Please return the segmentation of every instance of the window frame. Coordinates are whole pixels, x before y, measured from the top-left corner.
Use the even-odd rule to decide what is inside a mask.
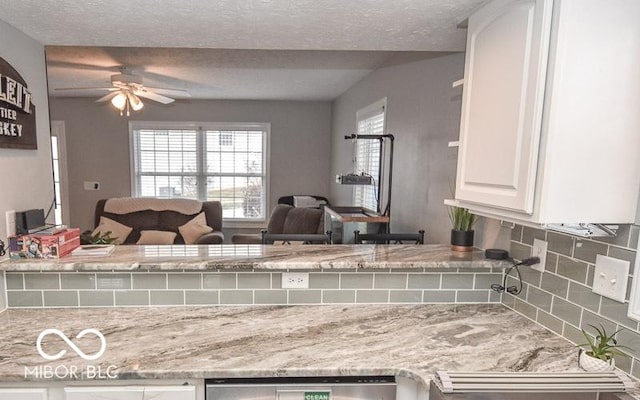
[[[385,134],[387,130],[387,115],[388,111],[387,104],[387,96],[367,106],[360,109],[356,112],[355,130],[356,134],[371,134],[358,132],[359,128],[360,122],[378,115],[382,110],[383,118],[383,125],[381,134]],[[379,167],[379,172],[380,173],[373,175],[374,182],[380,179],[379,186],[381,190],[377,202],[376,207],[371,210],[382,212],[381,204],[383,204],[384,188],[386,183],[384,173],[387,160],[387,155],[383,144],[379,142],[371,140],[366,140],[380,146],[380,152],[382,155],[381,161]],[[363,206],[357,203],[358,191],[361,190],[362,186],[353,186],[352,201],[355,206]],[[358,157],[358,151],[357,144],[354,144],[354,156]],[[374,190],[377,190],[378,182],[375,182]],[[354,164],[354,170],[358,167]]]
[[[52,120],[50,124],[51,136],[55,136],[57,138],[58,166],[58,181],[60,192],[60,198],[55,193],[55,176],[54,179],[54,192],[55,196],[54,213],[54,219],[56,224],[70,225],[69,194],[67,158],[66,131],[65,122],[61,120]],[[61,220],[58,222],[55,212],[58,204],[60,206]],[[53,161],[53,149],[51,149],[52,153],[52,163]],[[51,146],[54,143],[50,142]]]
[[[267,122],[204,122],[154,121],[129,121],[130,167],[130,192],[132,197],[140,197],[137,179],[137,145],[134,132],[141,129],[156,130],[196,130],[196,135],[198,155],[198,168],[197,179],[216,175],[208,174],[205,170],[206,147],[204,148],[204,137],[207,131],[242,130],[263,130],[263,161],[264,193],[265,193],[263,218],[223,218],[224,226],[232,228],[245,228],[263,227],[268,219],[270,212],[270,148],[271,124]],[[205,193],[203,185],[198,185],[198,200],[203,201]]]

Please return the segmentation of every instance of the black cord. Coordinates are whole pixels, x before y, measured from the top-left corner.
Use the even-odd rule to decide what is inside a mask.
[[[0,241],[0,257],[6,255],[6,251],[5,242],[1,240]]]
[[[513,295],[517,295],[521,293],[523,288],[523,284],[521,275],[517,264],[515,266],[511,268],[515,268],[518,277],[518,281],[519,285],[517,286],[510,286],[505,288],[506,292]],[[505,279],[502,285],[506,285],[506,279],[508,275],[505,275]]]
[[[47,220],[48,219],[51,212],[54,209],[56,201],[55,196],[54,194],[54,197],[50,207],[49,208],[46,215],[45,216],[45,220]]]
[[[504,279],[503,277],[502,285],[498,284],[491,284],[491,289],[499,293],[506,292],[513,295],[517,295],[521,293],[523,289],[523,283],[521,274],[519,270],[519,265],[531,266],[539,263],[540,261],[539,257],[532,257],[523,260],[517,263],[514,259],[509,259],[514,263],[505,272]],[[517,275],[518,281],[518,286],[515,285],[507,287],[506,284],[507,279],[510,275],[512,270],[516,269],[515,270]]]

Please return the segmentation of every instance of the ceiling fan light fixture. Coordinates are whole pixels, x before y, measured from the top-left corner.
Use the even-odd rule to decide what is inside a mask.
[[[115,96],[111,99],[111,102],[114,107],[119,110],[122,111],[124,110],[128,99],[126,95],[121,91]]]
[[[127,97],[131,107],[134,111],[138,111],[142,109],[144,105],[140,98],[134,94],[128,91],[127,96]]]

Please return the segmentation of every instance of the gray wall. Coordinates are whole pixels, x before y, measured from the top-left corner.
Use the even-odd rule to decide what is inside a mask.
[[[0,149],[0,170],[3,171],[4,181],[0,202],[0,237],[3,241],[6,238],[5,212],[11,210],[19,211],[34,208],[44,208],[46,212],[53,200],[53,186],[47,87],[45,70],[44,49],[43,45],[37,42],[11,26],[0,20],[0,56],[15,68],[25,80],[32,95],[32,100],[36,107],[36,123],[38,150]],[[49,221],[53,223],[53,212]]]
[[[331,174],[351,172],[352,145],[342,137],[356,131],[356,111],[386,96],[387,100],[387,132],[396,135],[392,203],[392,231],[407,232],[423,229],[427,231],[426,240],[430,243],[449,243],[451,225],[443,202],[445,198],[452,198],[452,191],[455,186],[457,149],[447,147],[447,142],[458,140],[462,89],[450,87],[452,82],[462,78],[464,67],[464,54],[436,54],[433,58],[414,60],[391,59],[386,65],[370,74],[334,101],[331,156]],[[496,221],[483,221],[478,224],[476,244],[482,247],[508,247],[508,231],[501,229]],[[331,183],[331,195],[334,205],[352,205],[352,187]]]
[[[271,170],[269,207],[273,207],[279,196],[297,193],[305,193],[326,195],[329,191],[329,168],[331,104],[327,102],[241,101],[180,101],[164,106],[146,100],[144,109],[129,118],[121,117],[109,104],[96,104],[95,99],[81,98],[51,98],[51,110],[52,120],[64,120],[66,127],[66,134],[69,183],[70,225],[84,229],[93,228],[93,213],[97,199],[130,195],[130,164],[128,120],[158,121],[237,122],[271,122],[271,139],[270,166]],[[101,185],[100,191],[84,191],[83,181],[98,181]]]

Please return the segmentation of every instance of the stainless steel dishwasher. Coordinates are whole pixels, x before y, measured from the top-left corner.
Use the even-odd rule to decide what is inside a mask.
[[[205,380],[206,388],[206,400],[396,400],[396,387],[395,376],[343,376],[341,377],[285,377],[263,378],[241,378],[209,379]]]

